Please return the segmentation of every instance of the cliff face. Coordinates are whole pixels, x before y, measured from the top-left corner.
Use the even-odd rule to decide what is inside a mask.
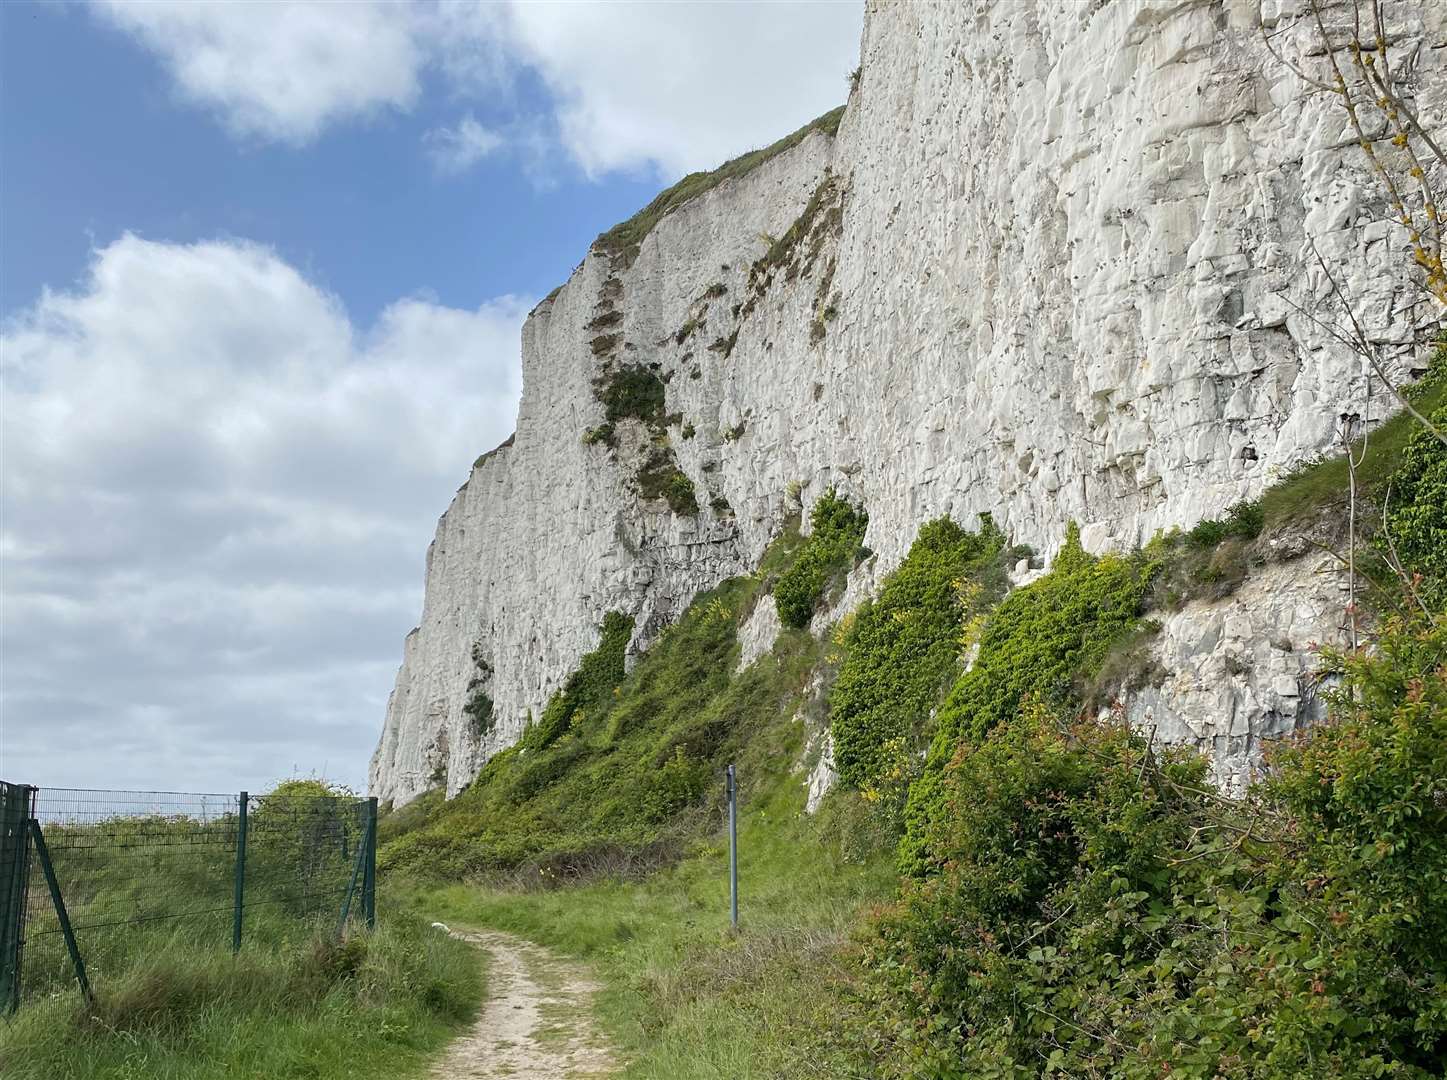
[[[465,785],[490,753],[511,744],[592,644],[605,612],[633,614],[641,648],[701,590],[751,568],[786,517],[832,484],[868,507],[870,560],[849,584],[848,605],[900,560],[921,523],[945,513],[968,523],[985,510],[1014,538],[1049,554],[1074,518],[1091,550],[1131,545],[1255,495],[1294,464],[1331,447],[1340,414],[1386,415],[1381,391],[1369,402],[1359,361],[1330,337],[1338,316],[1310,245],[1337,268],[1395,373],[1410,378],[1414,294],[1404,236],[1384,221],[1384,203],[1335,101],[1303,84],[1263,43],[1309,67],[1314,36],[1296,0],[874,4],[867,9],[860,78],[834,137],[822,131],[661,217],[636,251],[598,245],[523,330],[524,389],[515,441],[480,460],[442,519],[428,558],[423,622],[409,637],[369,780],[373,794],[402,803],[445,775],[450,793]],[[1241,776],[1259,738],[1310,719],[1307,643],[1336,633],[1342,588],[1331,568],[1300,559],[1274,568],[1258,592],[1172,615],[1159,646],[1167,680],[1129,705],[1136,721],[1211,750],[1223,780]],[[1425,118],[1447,119],[1447,11],[1428,0],[1393,7]],[[617,409],[622,376],[663,384],[660,409]],[[657,497],[678,470],[692,482],[697,514]],[[479,689],[493,701],[493,719],[479,726],[463,708]]]

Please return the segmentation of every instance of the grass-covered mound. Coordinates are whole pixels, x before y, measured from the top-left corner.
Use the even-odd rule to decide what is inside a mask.
[[[751,765],[776,758],[797,727],[792,713],[822,649],[806,633],[785,630],[772,653],[736,675],[739,627],[772,580],[771,568],[793,565],[801,541],[792,529],[776,545],[760,574],[731,580],[697,598],[678,621],[666,629],[626,675],[623,661],[633,622],[618,614],[605,619],[600,642],[514,747],[492,758],[469,788],[406,831],[384,820],[379,864],[383,870],[451,879],[486,871],[518,871],[565,878],[612,870],[631,872],[676,858],[705,823],[717,820],[723,765],[737,759],[746,784],[760,772]]]

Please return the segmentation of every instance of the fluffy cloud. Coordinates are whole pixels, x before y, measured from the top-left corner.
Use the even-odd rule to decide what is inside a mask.
[[[454,176],[465,172],[480,160],[499,148],[503,142],[502,137],[482,126],[470,113],[454,127],[444,127],[428,131],[423,139],[427,152],[438,172],[443,175]]]
[[[620,2],[601,4],[514,4],[509,25],[514,54],[541,74],[553,92],[561,140],[574,159],[590,174],[653,165],[668,177],[707,168],[785,134],[845,101],[847,76],[857,63],[863,4],[766,2],[669,4]]]
[[[435,519],[472,457],[506,437],[517,412],[519,329],[529,304],[507,296],[467,312],[412,298],[392,305],[370,329],[356,329],[339,303],[265,248],[232,241],[176,246],[126,236],[94,255],[89,280],[75,293],[50,292],[6,326],[0,345],[0,407],[4,416],[0,532],[6,599],[0,623],[5,672],[1,753],[11,774],[47,781],[37,770],[63,761],[66,778],[99,786],[230,787],[244,779],[257,786],[298,765],[361,781],[404,634],[419,610],[423,553]],[[184,774],[168,772],[172,761],[191,763]]]
[[[638,3],[492,3],[464,0],[430,4],[298,2],[262,5],[234,2],[92,0],[104,18],[135,36],[164,62],[183,97],[216,110],[237,133],[303,143],[329,123],[387,108],[410,109],[417,101],[423,71],[434,67],[459,96],[486,94],[519,110],[523,97],[505,90],[525,70],[540,79],[552,98],[547,116],[513,116],[516,127],[531,131],[544,121],[567,154],[588,173],[653,167],[667,177],[706,167],[786,133],[844,100],[846,75],[857,61],[863,5],[854,0],[829,3],[772,0],[678,4]]]
[[[419,72],[430,47],[408,5],[357,0],[344,5],[311,2],[263,4],[185,0],[91,0],[99,15],[132,35],[162,59],[184,98],[215,110],[235,133],[301,143],[314,138],[327,123],[391,107],[410,109],[419,93]]]

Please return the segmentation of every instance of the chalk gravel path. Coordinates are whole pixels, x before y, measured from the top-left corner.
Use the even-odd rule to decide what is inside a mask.
[[[488,951],[488,1001],[472,1030],[454,1041],[434,1068],[431,1080],[590,1080],[612,1076],[617,1064],[613,1048],[593,1024],[592,1001],[599,987],[581,966],[562,959],[541,946],[497,931],[472,932],[454,931],[436,923],[437,928]]]

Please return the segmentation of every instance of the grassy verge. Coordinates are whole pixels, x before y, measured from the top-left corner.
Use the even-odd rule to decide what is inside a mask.
[[[845,812],[807,819],[796,777],[773,784],[740,815],[741,928],[737,936],[728,929],[727,849],[721,839],[703,842],[685,859],[639,882],[599,881],[565,889],[530,891],[461,884],[417,892],[410,901],[443,921],[510,931],[591,963],[606,986],[599,998],[599,1018],[630,1061],[622,1076],[636,1078],[848,1077],[868,1074],[867,1055],[859,1039],[860,1023],[850,1023],[857,966],[850,961],[849,935],[865,908],[892,895],[894,880],[888,843],[850,833]]]
[[[26,1004],[12,1020],[0,1024],[0,1072],[9,1080],[242,1080],[329,1080],[367,1075],[399,1078],[420,1075],[429,1059],[471,1016],[482,994],[482,968],[477,950],[439,934],[414,915],[386,911],[374,934],[357,934],[338,944],[320,931],[276,926],[261,932],[234,957],[223,947],[198,942],[192,930],[149,931],[145,948],[133,951],[125,964],[96,979],[96,1006],[86,1007],[73,987]]]

